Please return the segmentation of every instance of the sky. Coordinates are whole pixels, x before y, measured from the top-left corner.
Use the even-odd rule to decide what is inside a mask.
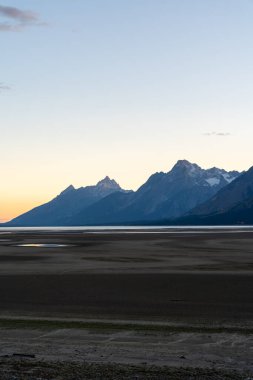
[[[252,145],[253,135],[253,0],[27,0],[0,0],[0,152],[1,158],[0,221],[7,220],[51,199],[72,183],[76,187],[94,184],[107,175],[116,180],[123,188],[136,190],[153,173],[159,171],[168,172],[178,159],[186,159],[205,168],[216,166],[229,170],[246,170],[253,165]]]

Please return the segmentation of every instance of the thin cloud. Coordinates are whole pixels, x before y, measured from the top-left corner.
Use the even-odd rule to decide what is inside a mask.
[[[8,24],[4,23],[0,23],[0,31],[11,31],[12,30],[12,26]]]
[[[45,23],[41,22],[41,21],[38,14],[34,12],[30,11],[22,10],[18,8],[14,7],[0,5],[0,17],[7,19],[8,20],[0,22],[0,31],[4,32],[13,31],[15,32],[20,31],[28,26],[42,26],[46,25]]]
[[[228,132],[220,132],[212,131],[214,132],[209,132],[203,133],[203,135],[208,136],[220,136],[224,137],[229,136],[232,134]]]
[[[38,20],[38,16],[36,13],[29,11],[24,11],[14,7],[5,6],[1,6],[0,4],[0,14],[1,14],[6,17],[17,20],[21,22],[37,22]]]
[[[5,84],[0,82],[0,92],[3,91],[10,90],[10,87],[6,85]]]

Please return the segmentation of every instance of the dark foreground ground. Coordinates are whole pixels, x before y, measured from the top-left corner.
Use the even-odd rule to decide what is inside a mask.
[[[222,274],[212,273],[202,274],[184,273],[138,274],[134,273],[114,274],[96,274],[26,275],[0,276],[0,307],[3,315],[39,316],[48,317],[93,318],[147,320],[187,323],[222,324],[231,324],[235,325],[248,324],[253,320],[253,274]]]
[[[52,363],[38,362],[34,363],[22,361],[0,362],[0,370],[1,380],[36,380],[57,380],[63,379],[72,380],[86,379],[115,380],[143,380],[147,379],[151,380],[155,379],[162,380],[244,380],[251,380],[249,372],[239,373],[235,371],[224,371],[212,369],[175,368],[149,366],[133,366],[106,364],[107,365],[93,364],[67,363]]]
[[[78,233],[16,233],[0,235],[0,315],[15,315],[43,317],[99,318],[120,319],[156,320],[185,323],[194,322],[211,324],[218,323],[238,324],[251,323],[253,319],[253,232],[202,233],[186,232],[181,234],[159,233],[154,234],[118,233],[90,234]],[[29,246],[36,243],[41,244],[46,243],[67,245],[59,248]]]
[[[202,230],[167,233],[87,233],[17,232],[0,234],[0,357],[0,379],[54,379],[58,378],[69,379],[115,379],[227,379],[245,379],[253,374],[253,348],[252,344],[253,314],[253,231],[206,231]],[[61,247],[38,247],[29,245],[46,243],[66,245]],[[25,352],[35,357],[16,356],[12,354]],[[58,361],[63,361],[65,365],[58,365]]]

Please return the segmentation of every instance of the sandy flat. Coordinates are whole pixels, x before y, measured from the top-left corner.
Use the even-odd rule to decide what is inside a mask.
[[[203,333],[172,333],[152,332],[124,331],[98,331],[86,329],[65,329],[43,330],[37,329],[29,330],[28,329],[1,330],[0,356],[11,355],[15,353],[23,353],[35,355],[36,360],[55,361],[59,360],[79,362],[86,361],[96,363],[109,363],[140,365],[144,363],[158,366],[189,367],[207,368],[216,367],[229,370],[238,369],[239,365],[244,371],[253,369],[252,354],[253,336],[235,333],[231,334],[221,333],[217,334]]]

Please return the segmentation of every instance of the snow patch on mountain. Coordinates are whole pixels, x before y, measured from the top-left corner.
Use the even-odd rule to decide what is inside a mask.
[[[229,183],[230,183],[237,177],[231,177],[228,173],[224,173],[226,174],[223,174],[223,178]]]
[[[211,187],[216,186],[220,184],[220,179],[219,179],[215,177],[211,177],[213,178],[206,179],[206,181]]]

